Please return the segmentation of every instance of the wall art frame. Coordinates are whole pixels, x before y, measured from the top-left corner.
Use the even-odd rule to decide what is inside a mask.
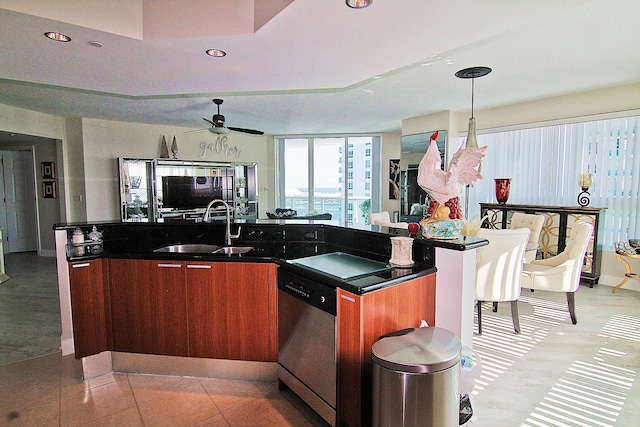
[[[42,162],[41,167],[42,175],[42,179],[54,179],[56,178],[55,173],[55,162]]]
[[[401,171],[400,166],[400,159],[389,159],[389,200],[395,200],[400,199],[400,175]]]
[[[46,198],[57,198],[57,194],[56,181],[48,181],[42,183],[43,191],[43,197]]]

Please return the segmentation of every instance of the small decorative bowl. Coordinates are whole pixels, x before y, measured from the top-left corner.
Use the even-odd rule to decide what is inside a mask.
[[[423,236],[428,238],[443,239],[455,239],[460,236],[463,226],[463,222],[460,220],[438,220],[427,222],[422,225],[423,229]]]

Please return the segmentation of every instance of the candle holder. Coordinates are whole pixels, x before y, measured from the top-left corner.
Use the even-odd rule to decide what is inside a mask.
[[[588,191],[592,185],[593,181],[593,174],[580,174],[579,185],[583,191],[578,195],[577,201],[580,206],[585,207],[589,205],[590,201],[590,194]]]

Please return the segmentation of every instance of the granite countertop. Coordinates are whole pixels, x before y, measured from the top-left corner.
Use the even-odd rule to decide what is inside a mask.
[[[458,251],[473,249],[487,244],[486,239],[464,238],[449,240],[426,239],[420,236],[414,239],[413,252],[414,265],[406,268],[395,267],[383,268],[360,276],[342,277],[309,268],[294,261],[312,256],[340,252],[368,261],[387,265],[391,254],[390,237],[408,235],[408,231],[376,226],[342,226],[333,221],[301,221],[259,220],[250,222],[232,224],[232,233],[237,233],[237,227],[241,227],[241,237],[233,241],[233,246],[250,246],[255,249],[247,253],[234,255],[166,252],[160,253],[152,251],[161,246],[179,243],[205,243],[223,246],[225,223],[195,223],[190,221],[162,223],[126,222],[108,222],[56,224],[53,230],[66,230],[69,237],[76,227],[88,232],[94,225],[104,234],[103,249],[101,253],[79,256],[67,252],[67,260],[71,262],[97,258],[118,258],[164,260],[244,262],[275,262],[284,268],[315,280],[344,289],[352,293],[361,294],[436,272],[434,254],[437,247]]]

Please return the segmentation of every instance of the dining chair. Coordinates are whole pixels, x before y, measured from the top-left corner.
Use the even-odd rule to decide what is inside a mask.
[[[575,292],[579,288],[582,269],[587,248],[593,232],[593,225],[583,221],[578,220],[573,225],[564,250],[556,256],[540,260],[536,260],[524,265],[522,273],[521,286],[525,288],[566,293],[568,307],[572,323],[577,324],[577,318],[575,312]]]
[[[545,215],[533,214],[527,214],[520,212],[515,212],[512,216],[510,225],[510,229],[527,228],[530,230],[530,235],[528,245],[527,244],[528,250],[525,251],[524,260],[525,263],[529,263],[536,259],[537,249],[539,246],[539,242],[542,229],[545,219]]]
[[[390,217],[390,215],[388,211],[380,211],[382,212],[372,213],[374,212],[369,213],[369,223],[372,225],[377,225],[377,222],[384,222],[389,223],[391,222]]]
[[[408,228],[408,222],[391,222],[390,215],[388,211],[383,211],[376,213],[369,213],[369,221],[370,225],[375,225],[393,228],[397,228],[406,229]]]
[[[514,332],[520,333],[517,301],[521,292],[520,280],[522,276],[523,258],[530,233],[529,228],[509,229],[489,229],[481,228],[476,235],[489,241],[488,245],[481,247],[477,250],[476,267],[476,284],[475,297],[477,304],[478,334],[482,334],[482,319],[481,315],[482,303],[486,301],[493,302],[494,312],[497,311],[497,302],[510,302]]]

